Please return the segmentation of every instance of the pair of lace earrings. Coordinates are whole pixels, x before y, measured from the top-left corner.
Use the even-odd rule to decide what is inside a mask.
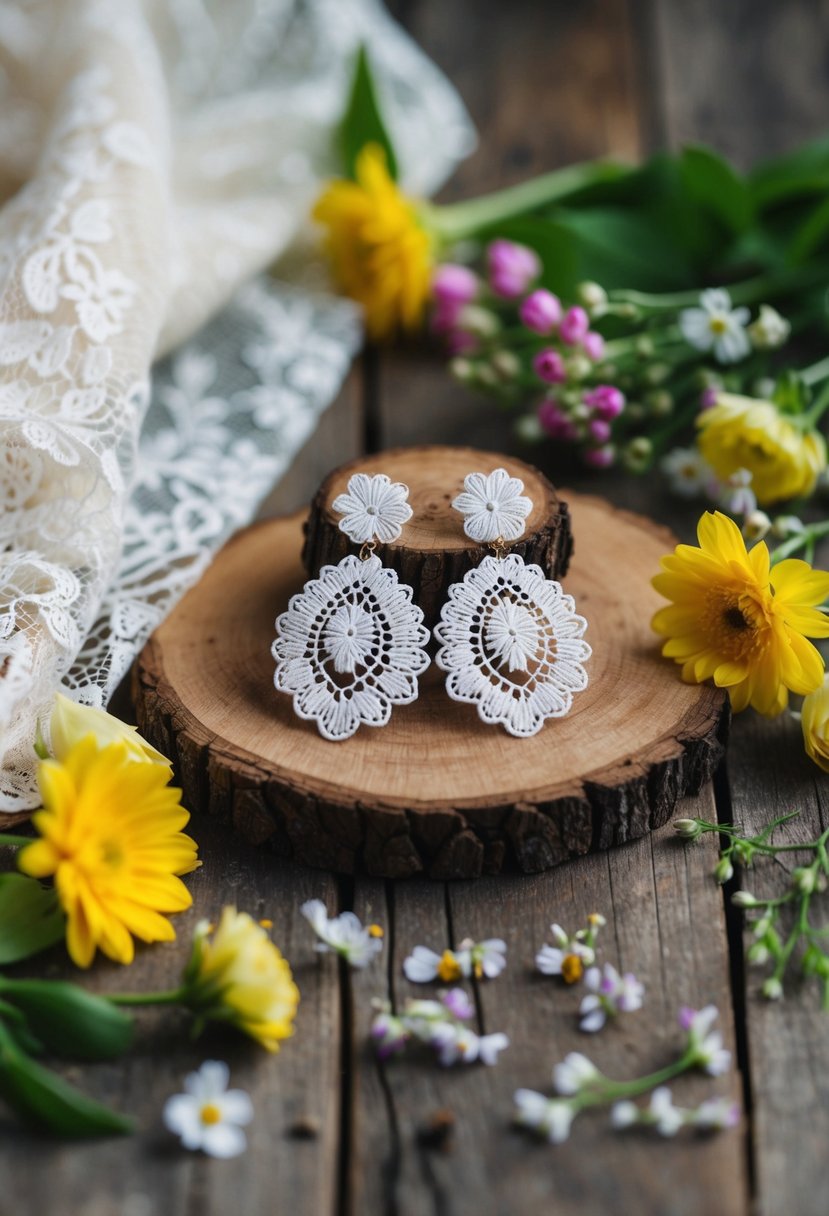
[[[391,482],[387,476],[357,473],[332,506],[342,517],[338,526],[361,550],[321,569],[319,577],[309,580],[276,621],[277,637],[272,646],[277,690],[290,694],[298,717],[316,722],[321,735],[335,741],[350,738],[361,725],[387,725],[393,707],[417,700],[419,676],[427,669],[429,633],[410,586],[400,583],[395,571],[383,565],[373,549],[396,540],[412,514],[406,485]],[[489,474],[470,473],[452,506],[463,515],[466,536],[491,550],[460,582],[451,585],[434,635],[439,645],[435,662],[446,674],[446,691],[453,700],[476,705],[479,716],[486,724],[501,724],[512,736],[527,737],[537,734],[546,720],[567,714],[574,694],[588,685],[584,665],[592,651],[583,638],[587,623],[557,582],[507,548],[521,537],[532,503],[523,493],[523,483],[500,467]]]

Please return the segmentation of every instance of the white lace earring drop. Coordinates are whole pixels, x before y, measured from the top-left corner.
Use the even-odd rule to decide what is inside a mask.
[[[493,550],[459,582],[451,585],[434,634],[440,646],[435,660],[447,674],[446,689],[451,699],[476,705],[480,718],[487,724],[501,723],[509,734],[525,738],[537,733],[547,719],[564,716],[570,710],[574,693],[585,689],[588,679],[583,665],[592,650],[582,638],[588,622],[576,613],[574,601],[555,580],[548,579],[538,565],[527,565],[520,555],[508,552],[508,544],[520,538],[533,503],[522,495],[523,483],[500,467],[488,475],[473,472],[464,479],[464,491],[455,498],[452,506],[463,515],[465,535]]]
[[[361,545],[359,556],[350,553],[335,565],[323,565],[318,578],[310,579],[278,618],[272,652],[276,665],[274,681],[277,690],[291,694],[296,715],[316,722],[321,736],[336,742],[353,736],[361,724],[383,726],[389,722],[392,706],[412,703],[418,696],[418,676],[429,666],[428,631],[423,625],[423,611],[412,602],[412,588],[399,582],[395,571],[384,566],[374,552],[378,540],[386,544],[396,540],[413,512],[407,503],[408,487],[381,474],[373,476],[357,473],[350,478],[346,493],[336,497],[332,508],[343,516],[338,526],[356,544]]]

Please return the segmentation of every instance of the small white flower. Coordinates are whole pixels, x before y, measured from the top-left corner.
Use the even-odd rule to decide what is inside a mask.
[[[606,963],[601,971],[598,967],[591,967],[585,975],[585,985],[589,991],[580,1004],[580,1030],[594,1034],[604,1026],[608,1018],[622,1012],[634,1012],[643,1006],[644,986],[631,972],[621,976],[612,964]]]
[[[781,981],[776,977],[772,976],[765,981],[762,987],[762,994],[769,1000],[780,1000],[783,996],[783,987]]]
[[[473,473],[467,475],[464,481],[464,491],[455,498],[451,505],[464,516],[464,530],[467,536],[478,543],[492,542],[500,538],[507,542],[517,540],[523,533],[526,519],[532,508],[531,499],[521,496],[524,486],[522,480],[510,476],[504,468],[497,468],[491,474]]]
[[[698,497],[704,493],[712,478],[712,470],[696,448],[678,447],[667,453],[661,462],[660,467],[667,478],[671,489],[678,496],[689,499]]]
[[[702,1130],[724,1130],[735,1127],[740,1123],[740,1109],[739,1104],[723,1097],[705,1100],[694,1110],[687,1112],[686,1120],[692,1125]]]
[[[780,515],[775,518],[772,525],[772,532],[775,537],[779,539],[785,539],[796,534],[802,533],[805,529],[805,525],[799,517],[792,515]]]
[[[253,1119],[253,1106],[248,1093],[237,1089],[228,1090],[229,1070],[227,1064],[217,1061],[205,1061],[198,1071],[187,1075],[184,1084],[185,1092],[167,1098],[162,1115],[165,1127],[180,1138],[183,1147],[193,1150],[199,1149],[211,1156],[219,1158],[232,1158],[246,1151],[247,1142],[244,1127]]]
[[[711,1028],[719,1015],[716,1007],[710,1004],[699,1011],[686,1008],[680,1012],[680,1023],[688,1032],[688,1047],[694,1049],[694,1062],[711,1076],[723,1075],[730,1068],[731,1054],[729,1050],[724,1048],[722,1034]]]
[[[729,293],[723,289],[709,289],[701,293],[699,307],[683,310],[679,316],[679,327],[684,338],[692,346],[702,351],[712,351],[719,363],[735,363],[750,353],[751,346],[746,328],[750,315],[746,307],[733,308]]]
[[[415,946],[403,964],[404,973],[411,983],[426,983],[438,979],[448,984],[460,978],[496,978],[506,966],[506,943],[500,939],[487,939],[478,943],[466,938],[456,950],[446,948],[441,955],[426,946]]]
[[[447,1067],[460,1062],[469,1064],[478,1061],[488,1066],[496,1064],[499,1053],[510,1045],[506,1034],[499,1032],[480,1036],[466,1026],[446,1022],[434,1028],[430,1044],[436,1049],[440,1063]]]
[[[627,1100],[615,1102],[610,1113],[611,1124],[614,1129],[621,1130],[634,1126],[640,1121],[640,1111],[634,1102]]]
[[[410,1036],[410,1031],[402,1020],[393,1014],[387,1002],[376,1002],[375,1007],[377,1011],[371,1024],[370,1035],[375,1044],[378,1057],[383,1061],[403,1050]]]
[[[733,515],[750,515],[756,511],[757,503],[756,495],[751,488],[752,475],[747,469],[739,469],[732,474],[721,488],[721,499],[726,511]]]
[[[353,912],[347,911],[329,919],[324,902],[314,899],[304,902],[299,911],[309,922],[320,940],[315,947],[316,951],[336,953],[355,968],[365,968],[382,949],[383,930],[377,925],[364,926]]]
[[[742,527],[743,536],[750,542],[755,542],[763,539],[770,532],[772,525],[771,520],[767,514],[760,510],[755,510],[747,514]]]
[[[550,928],[556,946],[544,945],[538,952],[535,959],[536,967],[543,975],[562,976],[568,984],[580,980],[585,968],[591,966],[595,960],[595,950],[583,940],[584,930],[572,936],[568,935],[559,924],[553,923]],[[593,929],[601,927],[597,920]]]
[[[392,483],[384,473],[371,476],[363,473],[356,473],[349,480],[346,493],[339,495],[332,504],[332,510],[343,515],[338,527],[355,543],[360,544],[376,539],[385,544],[393,542],[400,536],[402,527],[411,517],[413,513],[407,501],[409,491],[407,486],[401,483]]]
[[[553,1072],[553,1083],[557,1093],[566,1096],[574,1095],[595,1081],[601,1074],[587,1057],[577,1052],[570,1052],[564,1059],[555,1065]]]
[[[647,1121],[652,1124],[661,1135],[667,1137],[674,1136],[680,1129],[685,1121],[683,1111],[674,1105],[670,1089],[666,1087],[659,1087],[652,1092],[647,1115]]]
[[[748,333],[752,343],[756,349],[763,350],[780,348],[787,340],[791,331],[791,323],[772,307],[762,303],[758,318],[748,328]]]
[[[571,1104],[563,1099],[549,1099],[538,1092],[526,1089],[518,1089],[514,1095],[514,1101],[517,1108],[516,1122],[535,1131],[555,1144],[560,1144],[568,1139],[572,1122],[576,1112]]]

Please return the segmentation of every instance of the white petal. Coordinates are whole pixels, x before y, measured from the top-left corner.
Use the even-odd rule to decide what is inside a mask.
[[[247,1141],[245,1133],[240,1127],[229,1123],[218,1123],[207,1127],[203,1130],[201,1147],[203,1151],[213,1157],[225,1159],[241,1155],[247,1147]]]
[[[415,983],[431,982],[436,976],[441,956],[428,948],[421,946],[415,946],[411,955],[404,960],[403,968],[406,978]]]
[[[200,1102],[189,1094],[177,1094],[167,1099],[162,1111],[162,1119],[165,1126],[168,1130],[182,1138],[186,1137],[190,1140],[196,1137],[196,1145],[188,1143],[186,1147],[197,1147],[201,1137]]]
[[[248,1125],[254,1117],[254,1110],[252,1100],[247,1092],[237,1089],[232,1089],[223,1094],[217,1102],[223,1120],[240,1125]]]

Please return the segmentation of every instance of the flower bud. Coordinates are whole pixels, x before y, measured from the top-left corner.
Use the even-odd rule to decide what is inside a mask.
[[[760,906],[760,903],[752,893],[741,889],[733,894],[731,900],[733,906],[746,909]]]
[[[593,441],[599,444],[605,444],[611,439],[611,424],[603,419],[595,418],[588,423],[588,433]]]
[[[761,510],[757,509],[750,512],[746,517],[743,525],[742,532],[745,538],[750,541],[758,541],[767,535],[771,528],[771,521],[767,514]]]
[[[451,360],[449,366],[450,374],[457,380],[462,383],[470,383],[474,381],[476,377],[476,369],[474,364],[468,359],[458,357]]]
[[[804,699],[801,712],[801,726],[805,750],[810,759],[825,772],[829,772],[829,674],[819,688],[807,695]]]
[[[623,394],[617,387],[602,384],[596,387],[584,395],[584,402],[595,411],[598,417],[611,421],[622,413],[625,407],[625,399]]]
[[[762,987],[762,994],[769,1000],[778,1000],[782,998],[783,994],[783,988],[780,980],[773,976],[765,981]]]
[[[597,469],[603,469],[611,467],[614,463],[616,454],[615,449],[612,444],[607,444],[599,448],[589,449],[584,453],[584,459],[586,464],[591,467]]]
[[[665,363],[653,363],[646,368],[644,374],[645,381],[650,385],[657,386],[663,383],[671,375],[671,369],[669,365]]]
[[[646,335],[641,335],[636,339],[634,347],[637,357],[642,360],[646,360],[652,358],[655,352],[655,347],[652,339]]]
[[[753,933],[756,938],[760,938],[764,937],[770,928],[772,921],[770,915],[764,915],[754,922],[752,929]]]
[[[528,414],[517,419],[514,425],[514,432],[519,439],[527,443],[534,443],[543,438],[544,432],[539,419],[536,414]]]
[[[693,840],[697,839],[702,833],[703,829],[695,819],[685,818],[681,818],[674,821],[674,828],[678,835],[684,839]]]
[[[734,871],[729,857],[721,857],[714,869],[714,876],[717,882],[721,885],[725,884],[733,877]]]
[[[792,873],[792,886],[802,894],[810,895],[816,890],[817,882],[817,875],[816,870],[812,867],[796,867]]]
[[[524,294],[541,272],[541,262],[536,253],[528,247],[503,239],[499,239],[490,243],[487,249],[487,260],[490,284],[495,293],[506,299],[515,299]]]
[[[565,382],[567,378],[564,362],[560,353],[552,348],[544,348],[536,354],[533,360],[533,368],[540,379],[547,383],[556,384]]]
[[[623,453],[623,463],[630,472],[643,472],[649,467],[653,453],[652,441],[645,436],[638,436],[630,441],[626,446]]]
[[[674,399],[671,393],[664,390],[659,390],[648,393],[645,399],[645,403],[652,416],[657,417],[665,417],[670,416],[674,409]]]
[[[591,373],[593,369],[589,359],[582,355],[576,354],[567,359],[566,367],[569,378],[576,382],[586,379]]]
[[[764,304],[760,306],[759,317],[746,329],[755,348],[762,350],[780,348],[787,340],[791,331],[791,324],[771,306]]]
[[[103,710],[94,707],[81,705],[56,692],[54,706],[50,721],[50,738],[52,755],[61,763],[76,744],[85,737],[93,734],[98,748],[102,749],[116,742],[125,743],[129,759],[142,762],[151,762],[171,768],[170,761],[143,739],[135,727],[128,725]]]
[[[761,941],[756,941],[749,949],[747,953],[747,958],[750,964],[755,965],[762,965],[766,963],[770,956],[769,950],[765,943]]]
[[[786,539],[791,536],[802,533],[805,529],[805,525],[797,516],[791,515],[780,515],[774,519],[771,530],[776,539]]]
[[[519,314],[522,324],[531,330],[543,336],[551,334],[558,325],[562,318],[562,307],[558,297],[545,289],[537,289],[524,299],[519,310]]]
[[[607,304],[608,300],[607,291],[599,284],[592,281],[586,281],[579,284],[576,289],[576,299],[592,314],[602,311]]]
[[[505,381],[510,381],[516,379],[521,370],[520,360],[512,351],[505,349],[495,351],[491,358],[491,365],[498,376]]]
[[[576,345],[582,342],[589,330],[589,317],[583,308],[576,306],[567,311],[561,321],[559,328],[559,333],[562,341],[569,345]]]
[[[443,306],[450,309],[455,306],[461,306],[469,303],[475,299],[480,289],[480,281],[475,273],[466,266],[447,263],[437,266],[432,279],[432,294],[439,306]]]
[[[458,315],[458,324],[464,331],[477,337],[491,337],[500,330],[500,321],[496,314],[489,310],[473,304],[463,307]]]
[[[585,336],[582,343],[582,347],[587,357],[592,361],[596,362],[602,359],[605,348],[605,341],[602,335],[594,331],[589,331]]]

